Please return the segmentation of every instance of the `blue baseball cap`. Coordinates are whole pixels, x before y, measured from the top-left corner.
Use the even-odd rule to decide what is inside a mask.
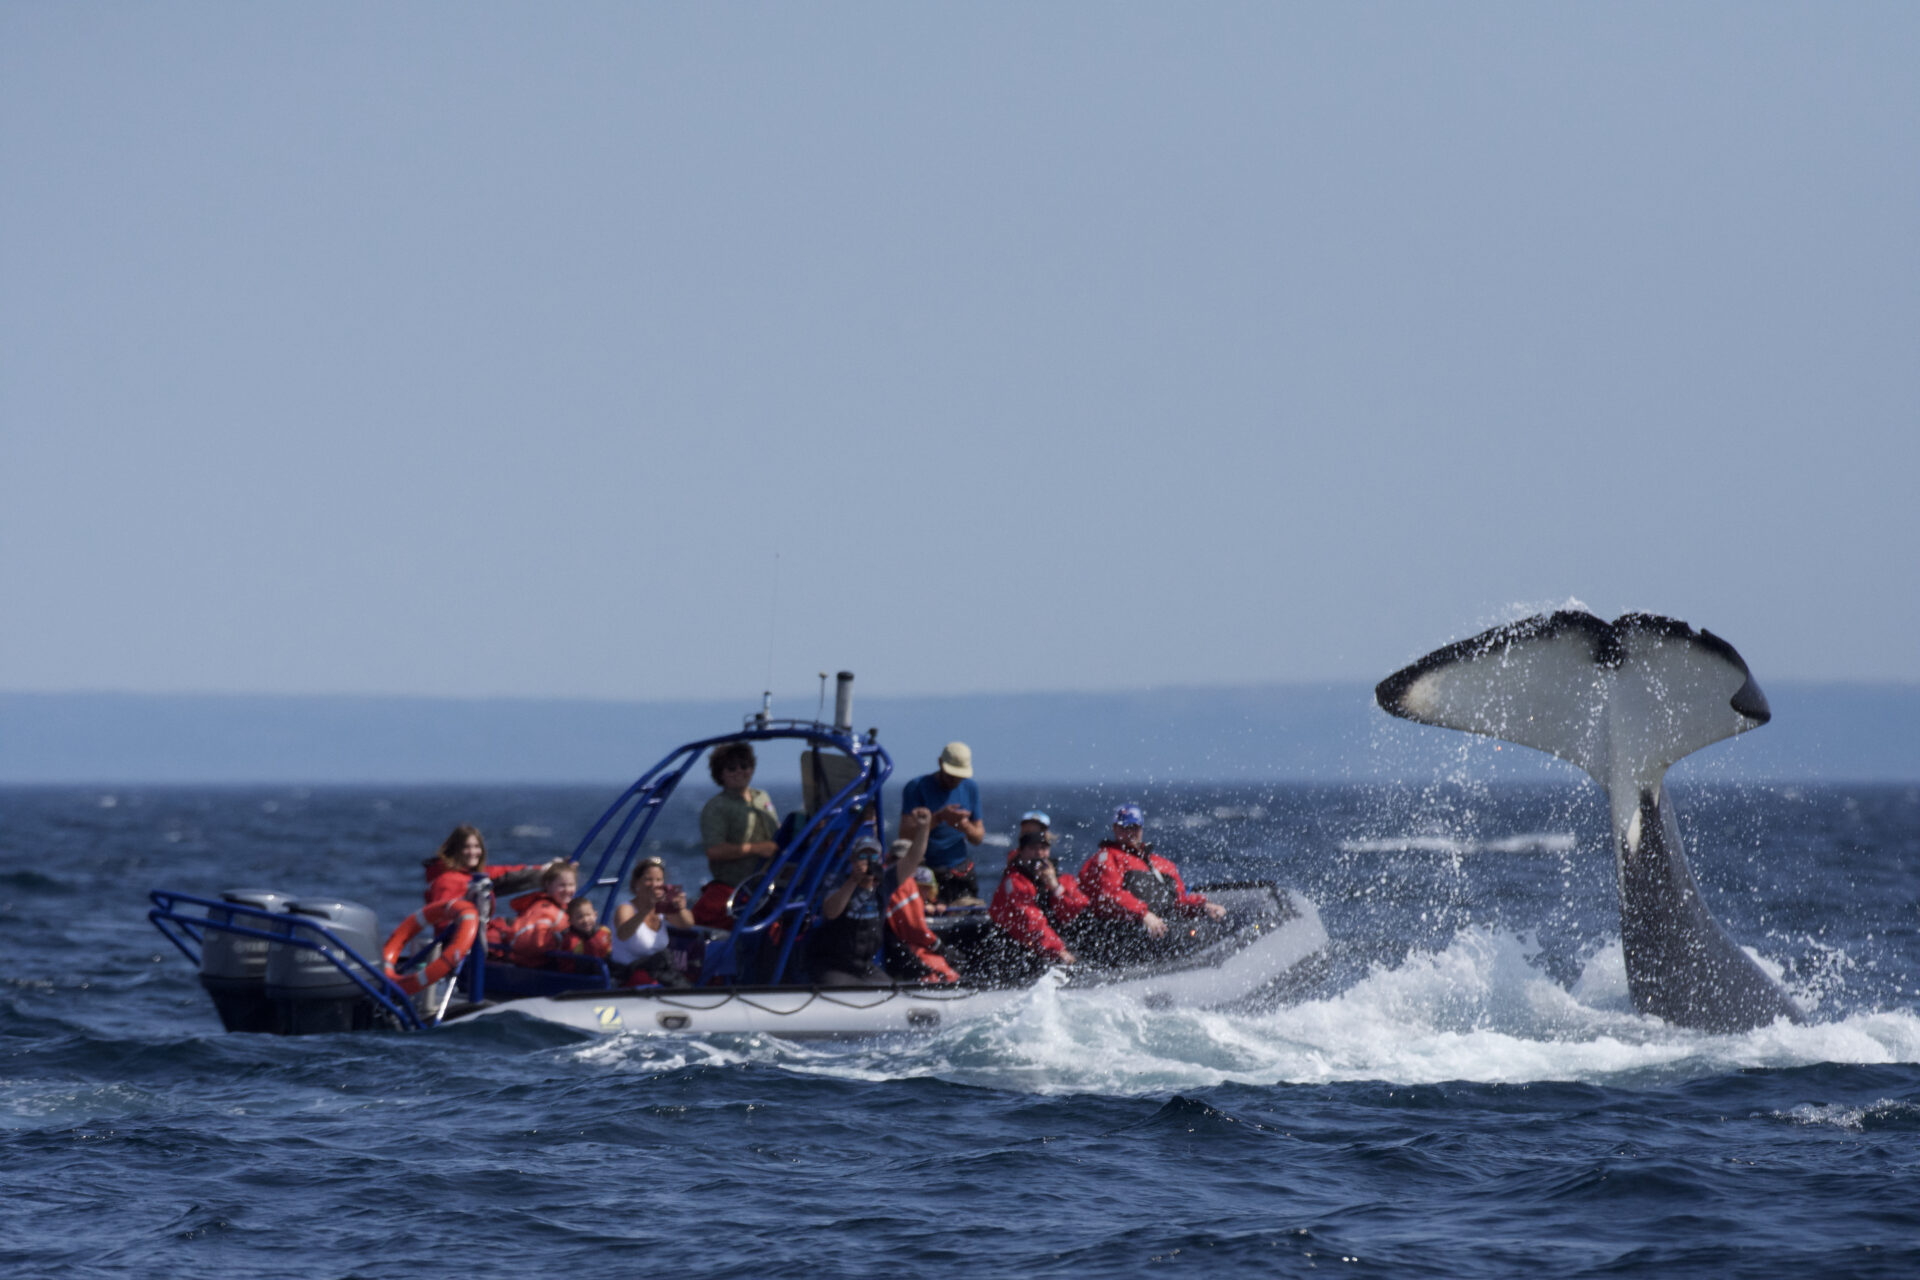
[[[1117,809],[1113,822],[1117,826],[1125,826],[1144,827],[1144,814],[1141,806],[1136,803],[1129,803],[1121,806]]]
[[[1046,812],[1035,809],[1021,815],[1020,822],[1036,822],[1044,826],[1050,826],[1050,817]]]

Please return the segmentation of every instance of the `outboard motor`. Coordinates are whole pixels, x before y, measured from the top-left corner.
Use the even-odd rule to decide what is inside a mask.
[[[212,999],[225,1029],[230,1032],[272,1032],[274,1010],[264,991],[270,943],[266,939],[233,934],[214,926],[205,930],[201,949],[200,982]],[[292,896],[270,889],[231,889],[220,894],[223,901],[275,913],[284,911]],[[210,908],[207,919],[215,924],[232,923],[265,931],[274,927],[256,917]]]
[[[373,1004],[359,984],[317,950],[277,942],[269,945],[264,992],[273,1009],[273,1032],[284,1035],[314,1034],[367,1029],[373,1025]],[[286,908],[290,917],[308,919],[322,926],[363,958],[379,957],[381,943],[374,911],[357,903],[324,899],[291,900]],[[322,942],[317,934],[288,925],[288,935],[312,943]],[[351,967],[351,957],[340,957]],[[330,945],[325,951],[338,954]]]

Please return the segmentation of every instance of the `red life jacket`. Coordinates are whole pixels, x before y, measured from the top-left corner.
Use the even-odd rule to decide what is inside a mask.
[[[437,856],[424,861],[423,865],[426,881],[424,900],[426,904],[462,897],[466,892],[471,880],[470,872],[446,866]],[[491,880],[509,874],[531,871],[537,868],[530,865],[486,865],[479,871]]]
[[[1161,897],[1166,908],[1187,915],[1203,915],[1207,900],[1201,895],[1189,893],[1173,863],[1157,854],[1128,848],[1109,840],[1081,867],[1080,886],[1095,916],[1107,919],[1142,919],[1153,907],[1140,895],[1143,890]]]
[[[1059,890],[1043,908],[1038,886],[1030,877],[1012,868],[1010,856],[1009,866],[1000,883],[989,910],[990,920],[1027,949],[1058,959],[1068,951],[1056,931],[1088,908],[1089,901],[1073,875],[1058,875]]]
[[[543,967],[547,962],[545,953],[560,948],[559,935],[570,930],[566,910],[545,893],[541,892],[522,895],[512,900],[511,905],[516,913],[515,919],[506,927],[507,945],[514,963],[532,967]],[[490,942],[495,932],[489,928]]]
[[[958,974],[938,952],[942,944],[926,923],[925,906],[916,881],[890,870],[886,879],[894,882],[884,907],[886,924],[892,939],[897,967],[906,975],[928,983],[947,984],[959,982]]]
[[[592,934],[584,936],[571,927],[566,928],[556,940],[550,950],[563,951],[575,955],[605,959],[611,955],[611,935],[608,927],[600,926]]]

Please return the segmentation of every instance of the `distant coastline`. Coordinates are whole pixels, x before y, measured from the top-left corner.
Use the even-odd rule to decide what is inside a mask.
[[[725,731],[753,709],[753,700],[628,702],[571,700],[84,693],[0,693],[0,784],[477,783],[594,783],[629,780],[677,743]],[[1390,720],[1371,705],[1371,687],[1357,683],[857,699],[857,725],[878,726],[903,776],[929,769],[941,743],[955,737],[972,743],[984,777],[1019,782],[1370,782],[1452,776],[1519,781],[1571,777],[1571,769],[1536,753]],[[1779,682],[1766,686],[1775,712],[1773,723],[1683,762],[1675,776],[1701,779],[1920,782],[1920,685]],[[812,713],[812,702],[776,707],[776,713]]]

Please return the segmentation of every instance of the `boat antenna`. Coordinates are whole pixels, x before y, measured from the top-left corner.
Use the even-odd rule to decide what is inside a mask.
[[[771,686],[773,674],[778,602],[780,555],[776,550],[774,560],[769,625],[768,656],[760,720],[763,728],[770,719],[772,693]]]
[[[822,670],[818,675],[820,683],[819,696],[815,724],[824,723],[824,703],[828,673]]]

